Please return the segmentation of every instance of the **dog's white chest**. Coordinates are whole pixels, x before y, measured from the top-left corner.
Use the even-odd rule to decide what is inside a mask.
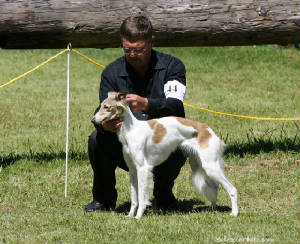
[[[124,150],[129,154],[131,150],[129,149],[132,148],[134,145],[134,140],[133,142],[134,136],[132,132],[133,131],[127,132],[126,133],[126,129],[122,126],[119,133],[118,137],[121,143],[122,143],[123,149]]]

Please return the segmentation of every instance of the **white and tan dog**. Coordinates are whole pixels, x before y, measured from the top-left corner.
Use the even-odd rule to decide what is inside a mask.
[[[107,99],[102,102],[100,109],[93,118],[92,122],[99,125],[102,121],[115,119],[123,116],[124,120],[119,132],[118,137],[123,146],[123,152],[124,158],[129,169],[131,188],[131,207],[128,216],[134,216],[137,209],[136,218],[140,218],[143,214],[149,202],[150,188],[150,180],[152,180],[152,169],[166,160],[173,151],[180,147],[187,154],[192,171],[191,180],[198,193],[207,198],[212,204],[212,208],[215,210],[218,190],[218,183],[222,185],[230,197],[232,205],[232,216],[238,216],[237,195],[237,190],[224,174],[222,156],[225,145],[221,139],[215,135],[212,129],[203,124],[179,117],[166,117],[145,121],[136,120],[125,100],[127,94],[123,93],[110,92]]]

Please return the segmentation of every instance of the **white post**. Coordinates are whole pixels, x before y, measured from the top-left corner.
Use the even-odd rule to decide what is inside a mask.
[[[69,43],[68,46],[69,51],[67,55],[67,106],[66,131],[66,154],[65,171],[65,198],[67,198],[67,189],[68,171],[68,155],[69,137],[69,83],[70,77],[69,73],[70,65],[70,57],[71,47],[71,43]]]

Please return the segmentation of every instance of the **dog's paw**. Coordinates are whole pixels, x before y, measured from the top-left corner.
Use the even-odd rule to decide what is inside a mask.
[[[134,214],[128,213],[126,216],[127,218],[132,217],[134,217]]]
[[[139,219],[143,216],[142,215],[138,215],[138,213],[135,217],[135,219]]]

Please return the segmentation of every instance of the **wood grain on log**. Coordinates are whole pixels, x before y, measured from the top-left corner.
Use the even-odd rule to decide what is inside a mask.
[[[0,0],[0,47],[5,48],[65,48],[70,41],[74,48],[85,47],[97,48],[118,47],[120,43],[119,28],[123,19],[131,14],[143,13],[150,17],[154,27],[156,38],[155,46],[214,46],[237,45],[270,44],[295,44],[300,42],[300,23],[299,0],[156,0],[148,1],[118,0],[90,0],[86,1],[72,0],[30,0],[26,1],[16,0]]]

